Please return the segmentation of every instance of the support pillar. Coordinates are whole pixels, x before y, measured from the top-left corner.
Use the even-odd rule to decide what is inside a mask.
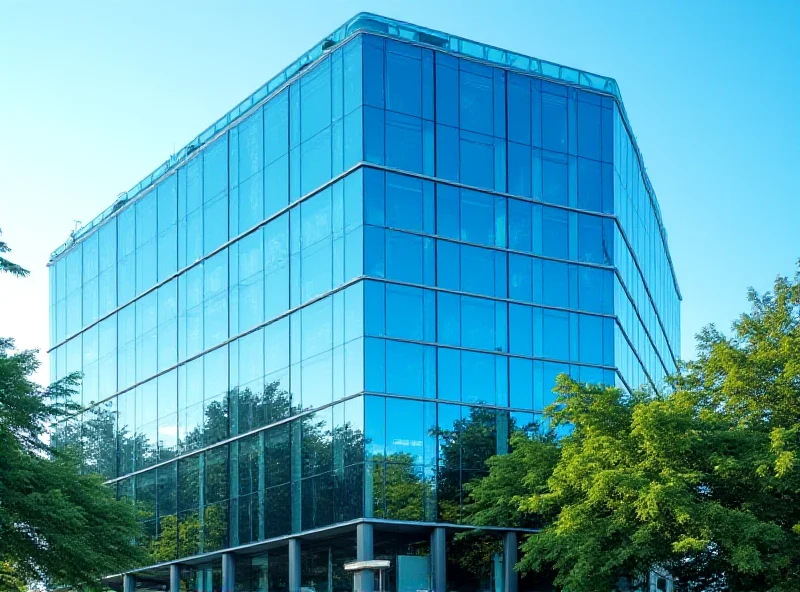
[[[224,553],[222,556],[222,592],[234,592],[235,588],[235,556],[231,553]]]
[[[518,574],[514,568],[518,560],[518,545],[516,532],[511,531],[505,533],[503,543],[503,554],[504,584],[505,592],[517,592],[518,588]]]
[[[446,592],[446,531],[444,527],[437,527],[433,529],[431,536],[431,581],[433,592]]]
[[[180,565],[176,564],[171,564],[169,574],[169,592],[180,592]]]
[[[373,551],[374,547],[373,540],[373,525],[370,523],[359,523],[357,526],[357,561],[365,561],[374,559]],[[375,573],[371,570],[364,570],[356,574],[355,579],[355,592],[374,592],[375,582]]]
[[[289,592],[299,592],[301,585],[301,551],[300,540],[295,538],[290,538],[288,545],[288,552],[289,572],[288,576],[289,582]]]
[[[123,574],[123,592],[135,592],[135,578],[133,574]]]

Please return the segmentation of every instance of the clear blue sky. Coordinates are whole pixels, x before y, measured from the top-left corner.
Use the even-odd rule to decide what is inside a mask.
[[[0,334],[16,337],[20,346],[47,348],[47,260],[50,252],[67,238],[75,220],[88,221],[208,125],[356,12],[367,10],[616,78],[652,181],[658,195],[683,296],[682,356],[694,355],[694,334],[710,321],[725,329],[746,306],[746,287],[767,290],[778,273],[791,274],[800,255],[800,2],[795,0],[545,1],[532,0],[276,1],[78,1],[0,0],[0,225],[17,261],[33,271],[29,280],[0,279]]]

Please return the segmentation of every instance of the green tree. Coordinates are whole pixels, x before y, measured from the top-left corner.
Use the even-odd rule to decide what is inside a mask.
[[[0,257],[0,272],[6,272],[18,277],[25,277],[29,275],[29,271],[1,256]],[[0,253],[7,253],[11,250],[4,241],[0,241]],[[0,230],[0,235],[2,235],[2,230]]]
[[[541,531],[522,542],[521,571],[555,570],[555,584],[566,591],[629,589],[657,566],[672,573],[680,590],[785,591],[800,589],[800,477],[797,466],[800,426],[800,277],[778,279],[771,294],[750,293],[751,311],[735,322],[730,337],[709,326],[698,337],[698,359],[685,365],[666,393],[624,393],[617,389],[575,383],[564,376],[559,378],[556,403],[545,413],[554,426],[569,428],[564,438],[538,442],[523,436],[514,436],[511,454],[490,460],[490,475],[471,488],[473,521],[479,524],[542,525]]]
[[[79,377],[73,376],[43,388],[30,379],[39,366],[35,351],[16,351],[12,339],[0,338],[0,561],[3,585],[13,589],[12,582],[46,582],[52,584],[92,588],[103,574],[123,571],[136,562],[141,555],[131,543],[139,531],[135,517],[127,506],[116,501],[112,492],[98,475],[80,475],[80,458],[70,449],[58,452],[45,441],[50,424],[76,410],[68,402],[74,393]],[[0,257],[0,270],[24,277],[27,271]],[[0,242],[0,252],[8,252],[8,247]]]

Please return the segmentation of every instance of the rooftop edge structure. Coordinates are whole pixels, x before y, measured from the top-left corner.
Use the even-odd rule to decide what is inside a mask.
[[[681,299],[659,210],[614,80],[363,12],[351,19],[179,151],[54,252],[50,264],[51,379],[82,371],[81,412],[55,427],[55,445],[80,447],[86,471],[101,473],[120,498],[137,505],[151,562],[129,574],[108,575],[107,585],[126,590],[350,590],[354,576],[344,566],[380,565],[385,590],[551,590],[547,579],[515,574],[518,531],[501,525],[483,529],[484,560],[464,562],[459,531],[470,530],[467,483],[486,474],[488,457],[507,452],[513,431],[539,429],[557,374],[628,389],[660,389],[679,359]],[[370,568],[356,571],[356,589],[372,591],[378,578]]]

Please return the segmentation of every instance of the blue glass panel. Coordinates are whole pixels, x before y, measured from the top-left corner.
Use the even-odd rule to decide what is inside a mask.
[[[459,181],[460,162],[459,151],[460,142],[458,129],[451,127],[436,124],[436,176],[451,181]]]
[[[385,160],[385,112],[379,109],[364,107],[364,156],[366,161],[376,164],[383,165]]]
[[[445,241],[437,241],[437,270],[436,285],[443,288],[454,290],[460,290],[460,260],[459,245]]]
[[[203,253],[207,255],[228,240],[228,203],[226,195],[221,195],[213,201],[205,203],[203,215]]]
[[[533,227],[532,222],[532,204],[520,200],[510,199],[508,202],[508,245],[510,249],[531,252],[532,246]]]
[[[532,302],[533,294],[533,276],[531,268],[531,258],[521,255],[513,254],[509,254],[508,267],[508,294],[509,298],[528,302]]]
[[[606,263],[607,258],[604,254],[603,235],[602,227],[603,219],[595,216],[585,215],[582,214],[578,216],[578,260],[601,264]]]
[[[579,360],[584,363],[599,364],[603,364],[603,318],[601,317],[586,315],[579,315]]]
[[[542,302],[547,305],[554,306],[569,307],[569,292],[568,265],[563,263],[552,261],[542,261],[543,278],[542,283],[543,287],[542,294]]]
[[[437,292],[437,334],[436,339],[439,343],[457,346],[461,344],[461,315],[460,296],[444,292]]]
[[[544,201],[562,205],[568,205],[568,169],[566,157],[553,153],[544,153],[542,161],[542,180],[543,184],[542,197]]]
[[[532,197],[532,164],[531,149],[529,146],[508,142],[508,192],[512,194],[527,197]]]
[[[421,231],[424,230],[423,197],[423,181],[419,179],[402,175],[388,174],[386,178],[386,225],[390,227]]]
[[[386,234],[386,273],[388,278],[411,283],[423,284],[425,279],[423,261],[424,253],[422,237],[389,230]]]
[[[489,77],[482,76],[462,69],[460,73],[459,87],[460,111],[460,128],[488,135],[493,134],[493,112],[492,85],[491,70],[488,71]]]
[[[99,238],[98,250],[99,264],[99,271],[101,272],[109,268],[115,264],[117,260],[116,254],[117,248],[117,241],[116,237],[117,229],[117,219],[113,219],[103,225],[98,232]],[[65,286],[63,290],[58,290],[59,294],[57,299],[62,299],[65,294]],[[63,264],[56,264],[56,269],[63,269]],[[62,284],[57,280],[56,285],[60,287]]]
[[[287,213],[272,221],[264,227],[265,253],[264,271],[265,277],[265,318],[272,318],[289,308],[289,234],[288,229],[289,217]]]
[[[386,386],[386,366],[385,341],[381,339],[369,338],[364,339],[365,347],[365,358],[364,362],[365,370],[365,390],[376,392],[385,392]]]
[[[423,367],[423,345],[387,340],[386,345],[386,393],[424,397]]]
[[[602,211],[602,194],[601,171],[601,163],[583,158],[578,158],[578,174],[577,178],[578,186],[578,208],[594,211]]]
[[[289,89],[285,89],[269,100],[264,107],[264,164],[270,164],[289,152]]]
[[[509,304],[508,310],[509,320],[509,352],[514,354],[531,356],[533,355],[532,308],[527,306],[513,304]]]
[[[362,66],[362,38],[360,36],[347,43],[343,49],[342,59],[343,63],[344,89],[344,113],[348,114],[362,104],[362,85],[363,81]]]
[[[385,244],[384,229],[367,226],[364,230],[364,273],[369,276],[382,278],[386,276],[385,259]]]
[[[461,337],[461,344],[466,347],[491,350],[495,349],[495,302],[486,299],[463,296],[461,300],[461,320],[462,324]]]
[[[565,312],[545,309],[543,312],[543,355],[548,358],[560,360],[570,360],[569,319],[569,314]]]
[[[319,61],[311,71],[300,78],[300,86],[301,100],[300,105],[301,127],[301,142],[305,142],[330,125],[332,119],[331,88],[331,62],[328,57]]]
[[[365,223],[380,226],[385,226],[385,172],[370,168],[364,168],[364,215]],[[398,175],[398,179],[403,178]]]
[[[545,92],[541,94],[542,124],[542,145],[544,149],[567,153],[567,103],[566,98],[557,96]]]
[[[465,241],[488,245],[495,245],[495,224],[494,199],[491,195],[469,190],[461,189],[461,239]]]
[[[566,259],[569,255],[568,228],[568,211],[553,208],[543,207],[542,236],[542,253],[547,256]]]
[[[436,109],[436,121],[454,128],[459,125],[459,83],[458,60],[436,51],[435,58],[435,77],[436,91],[435,95]]]
[[[423,293],[422,289],[387,284],[385,297],[386,305],[386,331],[389,336],[415,340],[420,340],[424,338],[423,330],[424,318]]]
[[[495,150],[493,137],[462,130],[460,137],[459,149],[460,173],[459,180],[468,185],[495,190]]]
[[[382,38],[373,36],[364,36],[362,41],[363,49],[364,104],[379,108],[384,108],[384,41]]]
[[[440,183],[436,185],[436,232],[438,235],[456,239],[460,238],[460,202],[459,189],[451,186]]]
[[[495,258],[494,251],[477,247],[462,245],[460,250],[461,290],[473,293],[491,296],[495,295]]]
[[[462,387],[462,401],[472,403],[496,404],[495,366],[494,355],[467,351],[462,351],[461,358],[462,375],[461,379]]]
[[[277,212],[287,205],[289,201],[289,156],[287,154],[280,157],[265,167],[264,177],[265,195],[265,216],[269,216]]]
[[[423,173],[423,154],[422,119],[397,113],[385,112],[385,164],[390,167],[419,173]]]
[[[331,135],[331,128],[325,129],[301,145],[300,150],[301,165],[300,192],[303,196],[309,193],[330,179],[332,174]]]
[[[216,141],[211,145],[204,149],[202,157],[203,159],[203,199],[206,204],[226,191],[228,186],[228,150],[227,135],[223,135],[220,139]]]
[[[444,348],[438,348],[437,353],[438,360],[437,367],[437,390],[439,399],[453,400],[458,401],[461,397],[461,367],[460,354],[459,350]]]
[[[434,95],[435,97],[434,86],[434,52],[428,49],[422,49],[422,114],[423,118],[429,121],[434,119],[435,114]]]
[[[533,404],[533,361],[520,358],[509,358],[509,385],[510,395],[509,406],[516,408],[531,409]]]
[[[531,144],[531,100],[530,81],[528,77],[509,72],[507,80],[508,132],[508,139],[513,142],[529,145]],[[511,157],[511,152],[509,148],[509,160]]]
[[[604,299],[604,276],[607,272],[600,269],[583,266],[578,266],[578,277],[579,307],[583,310],[600,313],[605,312]]]
[[[422,117],[421,52],[419,48],[389,40],[386,45],[386,109],[418,117]]]
[[[302,328],[301,351],[302,359],[307,359],[320,353],[330,350],[333,346],[333,313],[332,300],[329,296],[302,309]]]
[[[593,104],[580,99],[577,103],[577,110],[578,124],[577,128],[578,150],[579,155],[599,161],[601,160],[601,138],[602,134],[601,113],[601,108],[598,104]],[[580,93],[579,98],[590,97],[589,93]]]
[[[501,138],[506,138],[506,127],[507,123],[506,118],[506,80],[507,74],[505,70],[495,68],[492,70],[493,80],[493,132],[496,137]]]

